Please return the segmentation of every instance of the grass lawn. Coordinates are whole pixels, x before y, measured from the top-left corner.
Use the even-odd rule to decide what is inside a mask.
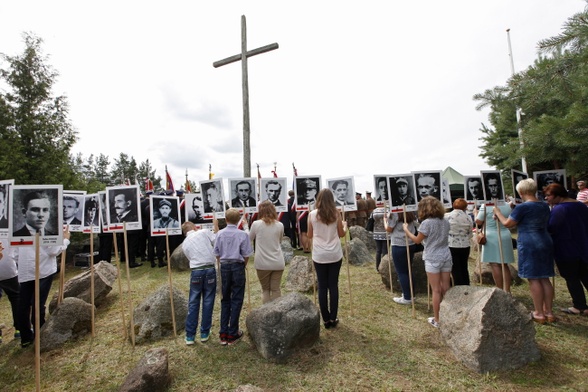
[[[67,344],[60,349],[41,354],[41,391],[116,391],[128,373],[150,347],[166,347],[169,351],[169,366],[173,379],[170,391],[230,391],[243,384],[251,384],[268,391],[407,391],[411,390],[440,391],[588,391],[588,317],[566,315],[556,309],[572,305],[563,278],[556,278],[555,314],[561,319],[557,324],[536,325],[536,339],[542,355],[541,360],[516,371],[487,374],[476,374],[458,362],[441,338],[439,331],[428,325],[426,319],[433,314],[428,310],[426,297],[417,298],[415,319],[409,306],[396,305],[392,300],[393,295],[385,289],[373,262],[364,266],[350,266],[352,307],[350,303],[346,263],[341,270],[339,326],[335,329],[326,330],[321,326],[320,340],[315,346],[292,357],[288,363],[277,365],[263,359],[252,346],[247,334],[240,343],[231,347],[221,347],[217,338],[220,303],[217,295],[213,320],[213,333],[208,343],[187,347],[181,330],[176,340],[172,337],[149,344],[133,347],[123,334],[118,284],[96,312],[96,337],[87,336]],[[5,296],[0,302],[0,321],[6,325],[3,342],[0,346],[0,391],[35,391],[34,348],[21,349],[18,341],[14,341],[9,302]],[[168,284],[167,268],[151,268],[146,265],[131,270],[131,289],[134,307],[158,287]],[[261,306],[260,287],[251,262],[249,268],[251,308]],[[513,295],[530,309],[531,301],[526,281],[521,285],[512,287]],[[173,285],[188,293],[189,271],[173,273]],[[248,311],[247,294],[240,323],[243,330]],[[66,273],[68,278],[80,273],[81,269],[68,265]],[[123,289],[125,302],[127,298],[126,276],[123,269]],[[52,291],[57,290],[58,282],[56,278]],[[470,272],[475,268],[471,259]]]

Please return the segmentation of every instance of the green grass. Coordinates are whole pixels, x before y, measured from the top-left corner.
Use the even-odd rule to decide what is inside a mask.
[[[458,362],[440,337],[439,331],[428,325],[426,319],[431,315],[424,295],[419,298],[414,319],[410,308],[393,303],[391,293],[385,289],[373,264],[350,267],[353,301],[350,307],[346,265],[342,268],[340,280],[340,325],[334,330],[321,329],[320,341],[312,348],[297,353],[285,364],[275,364],[264,360],[252,346],[248,337],[234,347],[223,347],[218,344],[219,297],[217,297],[213,322],[213,334],[209,342],[188,347],[183,343],[184,333],[149,344],[133,347],[123,334],[118,283],[96,313],[96,337],[87,336],[67,344],[60,349],[41,354],[41,390],[46,391],[107,391],[116,391],[128,373],[150,347],[166,347],[169,351],[169,366],[173,379],[170,391],[230,391],[243,384],[252,384],[268,391],[369,391],[373,390],[400,391],[415,390],[432,391],[533,391],[583,391],[588,390],[588,317],[571,316],[556,312],[560,319],[557,324],[536,326],[536,339],[542,354],[541,360],[516,371],[480,374],[471,371]],[[12,341],[13,330],[8,326],[4,331],[4,341],[0,346],[0,391],[35,391],[34,349],[21,349],[17,341]],[[134,307],[158,287],[168,284],[167,270],[145,266],[131,270],[131,287]],[[570,306],[570,298],[562,278],[556,278],[556,309]],[[252,309],[261,305],[260,287],[251,263],[249,269]],[[513,295],[530,309],[531,301],[526,282],[513,288]],[[187,294],[189,276],[187,272],[173,272],[173,284]],[[0,322],[11,325],[10,304],[4,297],[0,302]],[[67,278],[82,272],[79,268],[67,266]],[[246,295],[241,320],[243,329],[248,311]],[[123,293],[127,301],[126,276],[123,270]],[[55,292],[58,284],[56,279],[53,288]],[[127,323],[130,316],[125,308]]]

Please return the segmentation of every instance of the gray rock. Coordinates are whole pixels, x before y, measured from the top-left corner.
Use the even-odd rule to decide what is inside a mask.
[[[352,239],[359,239],[364,242],[370,252],[376,252],[376,245],[373,239],[373,233],[368,231],[364,227],[358,226],[353,226],[349,228],[350,235]]]
[[[189,259],[185,255],[181,245],[176,247],[176,248],[172,253],[170,260],[172,269],[180,271],[185,271],[190,270]]]
[[[488,263],[482,263],[482,284],[489,285],[495,285],[494,279],[493,279],[491,267]],[[504,268],[509,268],[511,275],[511,285],[519,285],[523,283],[522,279],[518,275],[518,270],[510,264],[506,264]],[[471,282],[474,284],[478,284],[480,281],[480,274],[479,263],[474,269],[474,270],[471,274]]]
[[[415,253],[411,267],[413,278],[413,294],[427,294],[427,278],[424,266],[424,262],[422,259],[422,252]],[[382,257],[382,260],[379,267],[379,271],[382,281],[388,290],[390,288],[390,276],[388,267],[390,263],[388,258],[389,254]],[[393,262],[391,263],[392,269],[392,283],[393,291],[396,292],[401,293],[402,291]]]
[[[84,335],[91,332],[92,305],[81,299],[73,297],[64,298],[60,305],[55,309],[51,316],[41,329],[40,344],[40,350],[44,352],[61,347],[67,341]]]
[[[447,292],[441,304],[440,313],[440,327],[442,337],[458,359],[469,368],[481,373],[516,369],[540,359],[540,353],[535,341],[535,330],[533,322],[526,308],[509,294],[498,288],[487,288],[476,286],[455,286]]]
[[[320,317],[318,308],[314,305],[310,299],[299,293],[290,293],[264,305],[248,314],[246,320],[247,330],[253,343],[261,355],[272,362],[283,363],[298,349],[310,347],[319,339],[320,331]]]
[[[134,321],[135,343],[139,344],[161,338],[167,336],[173,335],[173,322],[172,317],[169,286],[166,285],[161,287],[155,292],[147,297],[141,304],[134,309]],[[187,295],[174,286],[173,291],[174,305],[176,328],[176,332],[184,329],[188,308],[188,302]]]
[[[360,239],[354,238],[347,243],[348,247],[348,255],[350,264],[355,265],[363,265],[367,263],[375,263],[375,259],[370,253],[364,242]]]
[[[281,242],[281,247],[284,257],[286,265],[288,265],[291,261],[294,256],[294,252],[291,243],[290,239],[288,237],[284,237],[282,241]]]
[[[294,291],[304,293],[312,291],[315,287],[313,282],[317,283],[311,260],[307,257],[303,256],[295,256],[292,260],[291,265],[287,273],[285,289],[288,291]]]
[[[94,265],[94,305],[98,307],[112,290],[113,286],[118,274],[117,267],[105,261],[101,261]],[[91,305],[91,272],[89,269],[72,278],[64,283],[64,298],[71,297],[75,297],[84,300]],[[51,300],[49,306],[49,312],[52,314],[56,307],[59,293],[56,291]]]
[[[154,348],[147,351],[132,371],[127,376],[119,390],[121,392],[161,392],[167,390],[171,380],[168,364],[168,350],[165,348]]]

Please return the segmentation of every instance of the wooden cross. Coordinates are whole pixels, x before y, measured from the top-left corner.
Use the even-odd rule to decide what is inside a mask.
[[[241,16],[241,53],[212,63],[215,68],[241,60],[242,66],[243,114],[243,155],[244,177],[251,177],[250,142],[249,105],[248,82],[247,58],[255,55],[264,53],[278,48],[279,47],[277,43],[270,44],[247,52],[246,23],[246,19],[244,15]]]

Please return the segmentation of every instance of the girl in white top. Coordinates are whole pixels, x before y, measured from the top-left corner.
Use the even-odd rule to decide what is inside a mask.
[[[309,216],[307,236],[312,240],[312,257],[317,275],[319,305],[325,328],[332,328],[337,326],[338,301],[339,297],[338,286],[339,272],[341,267],[343,254],[340,239],[346,233],[346,226],[336,208],[333,194],[330,189],[326,188],[320,191],[316,199],[316,210],[312,211]]]
[[[281,296],[281,291],[280,287],[282,274],[285,267],[285,261],[281,247],[281,243],[284,233],[284,228],[282,223],[277,220],[278,216],[274,205],[268,199],[258,205],[258,220],[254,221],[251,226],[249,235],[251,240],[255,242],[255,248],[254,263],[260,283],[262,287],[262,300],[264,304],[273,300]]]

